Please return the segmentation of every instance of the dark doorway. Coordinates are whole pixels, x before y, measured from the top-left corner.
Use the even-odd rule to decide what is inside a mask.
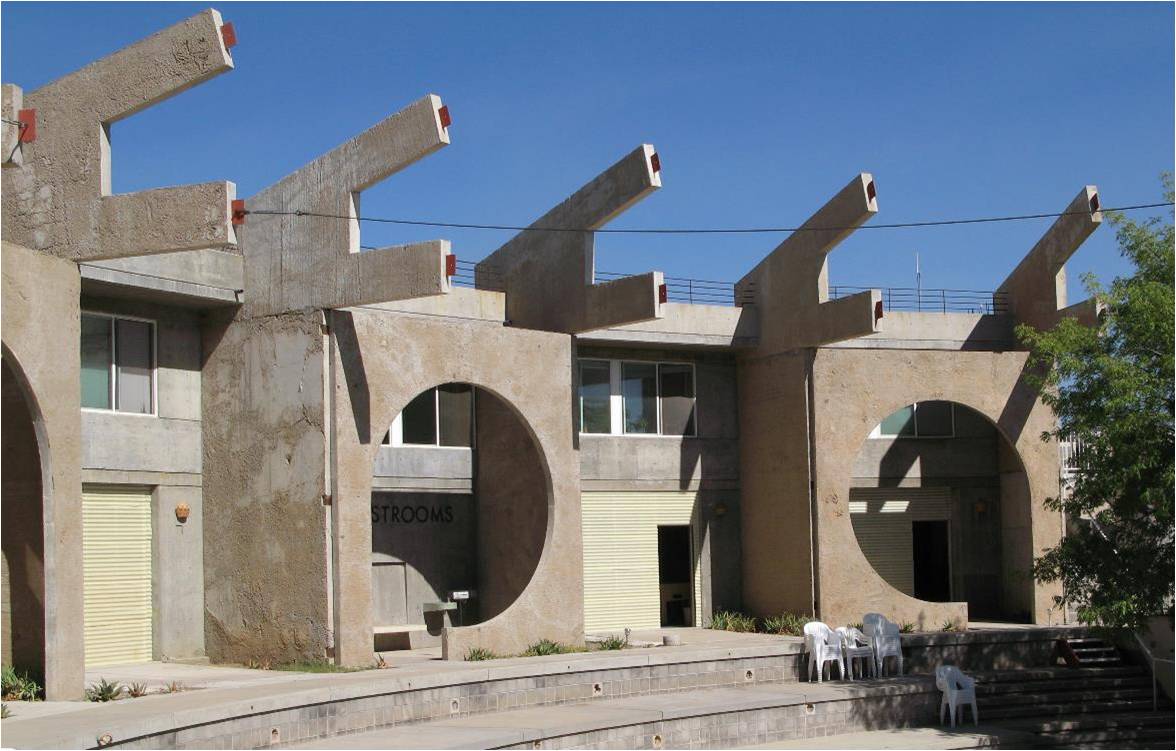
[[[914,594],[916,598],[933,602],[946,602],[951,600],[949,534],[948,521],[944,520],[912,522],[912,531]]]
[[[658,526],[658,558],[661,604],[661,626],[688,626],[692,620],[691,583],[692,579],[690,527],[686,525]]]

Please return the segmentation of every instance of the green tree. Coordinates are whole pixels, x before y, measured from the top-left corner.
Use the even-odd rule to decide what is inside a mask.
[[[1089,327],[1065,319],[1049,332],[1022,325],[1016,333],[1030,349],[1035,383],[1059,419],[1057,429],[1042,436],[1043,440],[1078,441],[1082,447],[1072,491],[1046,501],[1049,508],[1062,511],[1075,523],[1063,541],[1035,561],[1033,575],[1042,582],[1062,581],[1065,594],[1056,603],[1074,606],[1082,623],[1135,627],[1146,617],[1171,611],[1173,601],[1174,311],[1174,255],[1172,222],[1157,218],[1137,222],[1119,213],[1106,213],[1115,228],[1121,252],[1131,261],[1135,272],[1104,287],[1089,275],[1083,279],[1089,292],[1105,306],[1097,326]],[[1162,177],[1167,202],[1173,200],[1172,176]]]

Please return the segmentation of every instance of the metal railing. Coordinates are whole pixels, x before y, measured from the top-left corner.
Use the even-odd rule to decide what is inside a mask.
[[[754,304],[754,290],[751,286],[739,292],[734,283],[700,279],[665,276],[663,280],[667,289],[667,301],[679,303],[727,306]],[[631,276],[631,274],[601,271],[595,271],[596,282],[607,282]]]
[[[1153,706],[1153,711],[1158,711],[1158,678],[1156,674],[1156,663],[1161,662],[1176,665],[1176,663],[1171,659],[1155,657],[1151,651],[1137,632],[1131,632],[1144,655],[1149,661],[1152,680]]]
[[[500,274],[485,267],[475,272],[478,263],[458,258],[455,264],[455,274],[450,277],[450,283],[454,286],[472,288],[477,286],[481,289],[496,291],[504,291],[505,287],[502,283]],[[477,277],[481,277],[483,283],[479,286],[475,283]]]
[[[877,288],[838,285],[830,287],[830,299],[838,299],[874,289],[881,290],[884,309],[889,311],[928,312],[960,312],[989,315],[1008,313],[1007,295],[1001,292],[949,289],[891,288]]]

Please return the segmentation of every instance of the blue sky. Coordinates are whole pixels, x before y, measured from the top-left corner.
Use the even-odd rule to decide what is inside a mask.
[[[1105,206],[1160,201],[1159,173],[1173,166],[1173,4],[785,4],[601,4],[517,5],[216,3],[238,32],[234,70],[113,127],[113,173],[115,191],[218,179],[233,179],[244,198],[428,92],[440,94],[453,112],[452,145],[363,194],[364,215],[484,223],[526,224],[640,143],[654,143],[662,159],[664,186],[609,226],[794,226],[862,170],[876,176],[882,222],[1060,211],[1085,183],[1098,184]],[[921,254],[924,287],[994,289],[1049,224],[1041,220],[998,225],[857,232],[829,257],[833,284],[912,287],[915,251]],[[31,89],[209,6],[199,4],[5,4],[2,10],[2,79]],[[601,236],[597,237],[597,269],[736,280],[783,238],[774,236]],[[509,236],[503,233],[368,225],[364,229],[365,245],[447,237],[462,259],[479,260]],[[1084,270],[1106,278],[1126,271],[1108,226],[1097,231],[1070,263],[1072,299]]]

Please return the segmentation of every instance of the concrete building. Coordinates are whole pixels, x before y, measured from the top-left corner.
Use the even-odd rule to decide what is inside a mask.
[[[861,173],[735,284],[597,271],[592,232],[662,187],[660,156],[641,144],[479,263],[459,261],[447,240],[361,251],[361,192],[450,143],[451,115],[439,96],[427,95],[242,202],[228,182],[113,195],[110,182],[110,124],[232,68],[232,28],[211,9],[35,91],[4,85],[3,254],[3,662],[44,673],[49,698],[80,697],[83,666],[156,659],[372,662],[372,651],[440,642],[451,660],[473,647],[513,653],[542,638],[578,643],[587,631],[706,624],[717,609],[739,609],[762,616],[793,610],[843,624],[873,610],[932,628],[979,618],[1051,623],[1053,590],[1027,578],[1031,557],[1060,538],[1064,521],[1042,505],[1058,488],[1058,451],[1038,438],[1053,418],[1024,379],[1027,356],[1012,336],[1018,321],[1046,327],[1062,315],[1091,316],[1094,306],[1065,301],[1064,263],[1101,220],[1096,189],[1085,187],[996,292],[853,290],[831,286],[827,255],[879,209],[874,178]]]

